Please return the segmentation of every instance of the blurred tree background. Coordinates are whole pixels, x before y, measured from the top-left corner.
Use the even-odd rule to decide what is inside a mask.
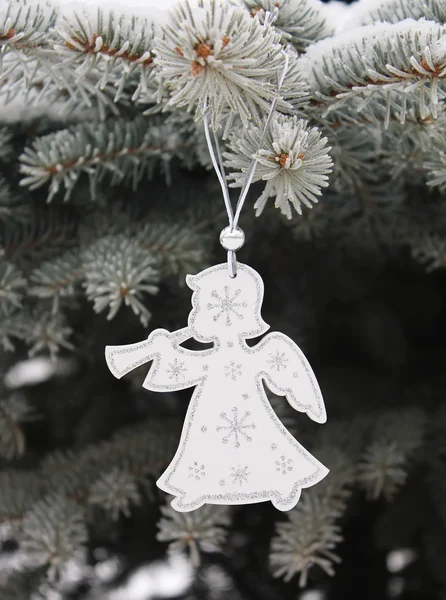
[[[350,5],[312,0],[199,0],[179,3],[148,0],[109,3],[38,0],[2,0],[0,7],[0,369],[0,600],[147,600],[155,598],[230,600],[446,599],[445,377],[446,155],[445,149],[446,5],[442,0],[361,0]],[[174,456],[191,392],[157,394],[141,389],[148,364],[116,382],[106,367],[104,346],[142,341],[157,326],[173,331],[185,325],[190,308],[190,290],[184,285],[184,276],[227,259],[217,239],[227,220],[221,190],[212,167],[203,130],[204,105],[222,149],[230,183],[240,186],[253,155],[260,161],[240,222],[247,240],[237,257],[257,270],[265,280],[264,320],[296,341],[311,362],[323,392],[328,415],[327,425],[315,425],[270,393],[271,405],[291,433],[331,470],[323,482],[304,491],[297,507],[281,514],[268,503],[236,507],[205,506],[190,513],[176,513],[154,483]],[[273,99],[278,106],[264,141],[260,132]],[[276,76],[288,64],[279,98]]]

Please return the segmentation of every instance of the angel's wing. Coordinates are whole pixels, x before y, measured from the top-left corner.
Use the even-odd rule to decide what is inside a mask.
[[[254,350],[256,355],[256,369],[258,365],[260,373],[273,393],[286,397],[290,405],[296,410],[307,413],[310,418],[319,423],[325,423],[327,418],[323,398],[317,380],[309,363],[300,349],[292,340],[282,333],[271,333],[266,335]]]

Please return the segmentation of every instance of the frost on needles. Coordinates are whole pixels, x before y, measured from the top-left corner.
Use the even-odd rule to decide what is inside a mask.
[[[220,193],[207,171],[210,165],[202,125],[206,113],[219,145],[230,188],[240,188],[253,157],[258,162],[244,215],[248,236],[258,227],[274,252],[281,236],[299,249],[306,243],[316,257],[322,248],[336,249],[348,265],[363,251],[368,269],[401,251],[427,272],[446,268],[446,230],[443,205],[446,186],[446,13],[444,0],[361,0],[339,12],[317,0],[180,0],[169,13],[163,26],[153,22],[150,6],[133,7],[124,1],[113,4],[5,0],[0,7],[0,365],[3,373],[24,353],[53,359],[85,357],[86,370],[103,372],[95,343],[102,344],[104,334],[122,336],[132,328],[146,334],[153,325],[175,322],[177,309],[168,300],[183,293],[177,282],[219,260],[213,243],[226,223]],[[190,555],[197,566],[203,553],[226,551],[235,513],[218,507],[205,507],[189,515],[176,515],[155,492],[153,483],[171,457],[178,437],[178,422],[150,419],[98,442],[94,435],[94,414],[104,421],[104,408],[93,410],[73,435],[75,449],[50,452],[28,468],[15,468],[28,451],[28,427],[45,416],[25,389],[18,393],[0,386],[0,454],[7,467],[0,472],[0,534],[18,542],[18,560],[0,597],[21,599],[45,585],[59,592],[67,582],[63,575],[68,564],[84,565],[99,522],[115,523],[133,512],[162,505],[157,528],[158,540]],[[321,438],[306,432],[309,448],[332,470],[329,478],[303,496],[300,504],[272,527],[269,565],[273,576],[306,584],[317,569],[333,576],[353,495],[361,493],[371,500],[412,497],[407,484],[415,470],[435,473],[439,460],[435,449],[445,437],[446,413],[405,407],[377,412],[363,389],[359,397],[338,402],[364,408],[357,418],[347,414],[332,420]],[[85,399],[102,398],[98,386],[79,378],[72,390],[63,391],[75,408]],[[287,328],[297,319],[287,283],[276,282],[282,302],[279,318],[288,319]],[[278,106],[263,140],[261,126],[274,99]],[[444,503],[444,494],[435,495],[429,476],[424,482],[436,509]],[[130,399],[134,396],[138,372],[121,385]],[[318,288],[316,305],[332,302]],[[279,93],[277,79],[287,61],[288,67]],[[287,260],[275,255],[277,273]],[[34,579],[17,576],[32,571]],[[283,230],[282,215],[290,222]]]

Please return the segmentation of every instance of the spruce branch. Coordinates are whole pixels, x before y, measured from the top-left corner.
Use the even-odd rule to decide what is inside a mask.
[[[174,554],[186,549],[189,551],[192,564],[197,567],[200,563],[200,552],[219,552],[226,539],[228,527],[230,523],[229,507],[225,506],[205,505],[192,512],[185,513],[176,511],[169,504],[161,507],[162,516],[158,524],[159,531],[157,535],[158,541],[169,542],[169,552]]]
[[[327,21],[323,12],[323,5],[317,0],[282,0],[279,2],[272,0],[242,0],[250,12],[252,16],[258,16],[262,23],[267,12],[277,15],[273,20],[274,27],[282,34],[283,43],[292,43],[298,52],[303,52],[309,44],[329,36],[332,34],[332,30]]]
[[[60,60],[53,50],[43,65],[37,60],[30,60],[25,67],[22,63],[16,67],[10,55],[5,56],[3,63],[3,77],[0,81],[0,94],[3,104],[14,105],[14,101],[23,107],[23,111],[33,108],[36,113],[45,115],[50,119],[59,116],[64,118],[71,116],[90,118],[97,113],[101,121],[111,114],[118,115],[120,111],[113,101],[116,91],[110,84],[103,89],[98,89],[98,73],[89,73],[79,80],[74,69],[69,66],[62,67]],[[121,97],[121,106],[130,104],[130,98],[126,90]]]
[[[37,568],[45,566],[50,580],[54,580],[70,560],[84,561],[86,556],[86,544],[88,540],[88,533],[83,510],[78,504],[61,494],[54,494],[47,496],[36,504],[25,516],[20,537],[20,547],[29,568]]]
[[[91,488],[108,472],[111,463],[121,472],[127,473],[139,482],[157,476],[168,464],[178,438],[177,423],[163,421],[162,425],[152,419],[148,422],[117,432],[111,439],[95,445],[90,445],[79,451],[62,452],[58,451],[52,453],[33,471],[13,471],[0,473],[0,484],[3,491],[0,497],[0,530],[13,531],[15,537],[19,535],[27,514],[41,501],[45,501],[45,497],[59,494],[82,506],[90,501],[92,497]],[[41,533],[46,527],[46,519],[42,519],[40,523]],[[95,504],[99,504],[99,496],[95,495],[96,500]],[[104,502],[102,508],[106,508],[104,495]]]
[[[382,496],[387,499],[391,499],[406,480],[411,461],[415,458],[415,454],[422,444],[426,426],[426,417],[423,411],[415,408],[404,412],[391,412],[381,416],[375,426],[370,444],[364,449],[358,467],[358,482],[370,498],[376,499]]]
[[[29,348],[29,355],[33,356],[42,352],[47,353],[54,359],[62,349],[73,350],[74,346],[68,341],[73,331],[69,325],[64,315],[60,313],[54,314],[52,310],[47,310],[44,306],[40,306],[30,315],[23,315],[22,318],[27,320],[26,332],[24,338]]]
[[[14,223],[26,222],[30,219],[31,213],[29,203],[25,201],[21,195],[13,191],[6,179],[0,174],[0,222],[6,227],[10,226]],[[1,130],[0,132],[0,159],[1,157],[2,142],[1,137]]]
[[[304,117],[308,111],[310,99],[310,92],[307,80],[301,71],[297,53],[291,49],[291,45],[283,50],[287,54],[288,60],[288,66],[283,83],[280,89],[280,93],[282,97],[291,107],[291,114]],[[286,113],[290,112],[284,107],[279,107],[280,111]]]
[[[20,308],[22,304],[23,293],[26,282],[21,271],[13,264],[3,260],[0,264],[0,311],[7,315],[11,313],[14,308]]]
[[[0,161],[4,162],[8,162],[13,154],[14,150],[11,142],[12,142],[13,135],[9,127],[0,127]]]
[[[126,516],[130,516],[130,506],[140,504],[141,500],[136,481],[134,476],[130,473],[115,467],[113,469],[101,475],[97,481],[91,486],[88,501],[91,505],[98,505],[111,514],[112,520],[117,520],[121,513]]]
[[[23,318],[23,314],[21,310],[17,310],[13,313],[0,315],[0,345],[4,351],[12,352],[15,348],[14,342],[20,340],[24,340],[28,333],[27,328],[28,324],[27,320]]]
[[[129,306],[140,319],[143,325],[147,325],[151,314],[142,301],[143,294],[148,293],[153,295],[158,292],[159,274],[156,256],[143,248],[138,240],[124,233],[115,235],[102,237],[96,242],[87,247],[82,253],[82,261],[85,278],[86,297],[94,303],[94,310],[99,313],[108,308],[107,319],[112,319],[117,313],[122,304]]]
[[[0,472],[0,481],[2,492],[0,496],[0,533],[5,540],[8,536],[16,538],[20,531],[23,521],[24,516],[42,497],[44,493],[43,483],[38,473],[19,470],[4,470]]]
[[[321,187],[327,187],[327,174],[331,172],[332,161],[328,153],[331,148],[326,146],[327,138],[321,138],[321,132],[315,127],[309,128],[306,120],[278,115],[273,118],[262,145],[262,126],[251,124],[242,136],[234,134],[230,140],[229,151],[225,153],[226,164],[229,168],[239,170],[239,172],[231,172],[229,176],[233,180],[232,187],[239,187],[243,185],[253,156],[258,162],[253,181],[265,180],[266,184],[262,194],[255,204],[257,216],[261,214],[269,197],[275,197],[275,206],[290,220],[292,216],[291,205],[295,208],[298,214],[302,214],[302,204],[311,209],[312,203],[317,203],[317,196],[321,195]]]
[[[386,108],[382,117],[386,128],[391,118],[398,118],[403,124],[409,103],[415,107],[419,116],[424,119],[431,114],[435,118],[441,101],[445,94],[446,61],[445,46],[442,39],[446,34],[446,28],[434,22],[421,20],[415,23],[410,18],[396,24],[380,23],[359,28],[316,43],[299,60],[302,72],[306,73],[312,92],[314,104],[326,109],[326,113],[335,110],[339,112],[354,99],[361,99],[356,109],[363,114],[380,116],[382,105]]]
[[[301,499],[295,508],[288,512],[286,521],[276,523],[276,534],[271,543],[270,564],[274,577],[282,577],[287,581],[300,572],[299,584],[302,588],[306,585],[310,569],[317,565],[330,576],[334,574],[333,564],[341,561],[333,549],[342,541],[340,526],[337,522],[345,510],[350,491],[350,487],[354,479],[354,471],[351,461],[340,451],[333,452],[333,448],[327,448],[319,454],[326,454],[325,462],[330,468],[330,474],[315,487],[303,491]]]
[[[424,233],[417,236],[410,242],[412,257],[418,262],[425,266],[428,273],[439,269],[446,269],[446,239],[442,236],[438,234],[432,234]]]
[[[407,18],[418,20],[423,18],[434,21],[442,24],[446,24],[446,11],[442,0],[410,0],[410,3],[405,0],[381,0],[379,1],[369,2],[363,1],[358,3],[352,11],[352,15],[348,22],[348,26],[363,25],[373,24],[379,22],[397,23]]]
[[[2,50],[1,55],[12,53],[16,54],[19,60],[24,60],[24,56],[43,56],[43,51],[49,49],[49,35],[55,23],[57,15],[56,9],[49,0],[42,0],[38,2],[32,2],[28,0],[8,0],[0,11],[0,46]]]
[[[62,298],[74,296],[77,287],[82,279],[83,271],[78,249],[74,250],[70,250],[61,256],[46,261],[32,271],[30,278],[30,285],[28,293],[39,298],[45,298],[52,299],[53,303],[53,312],[55,313],[59,310],[60,302]]]
[[[371,165],[376,164],[380,156],[382,134],[381,129],[368,125],[346,124],[327,132],[328,142],[331,148],[330,153],[333,160],[333,173],[330,179],[330,183],[337,192],[344,193],[347,189],[352,191],[361,189],[366,181],[371,182],[378,181],[381,174],[378,168],[372,170]]]
[[[49,183],[48,202],[57,194],[61,187],[65,188],[65,201],[69,198],[81,175],[85,173],[89,177],[91,197],[95,199],[97,186],[105,177],[109,175],[110,184],[115,185],[125,180],[131,179],[135,188],[145,173],[151,174],[159,161],[165,165],[177,154],[183,142],[170,126],[155,118],[138,117],[132,121],[123,118],[98,124],[89,123],[77,125],[36,139],[21,155],[21,172],[24,176],[20,184],[33,190]]]
[[[446,189],[446,156],[445,147],[446,137],[444,133],[444,123],[443,121],[435,131],[434,135],[430,136],[430,144],[423,155],[420,151],[420,153],[423,160],[422,166],[426,173],[427,181],[427,185],[438,188],[443,193]]]
[[[81,12],[65,10],[57,24],[57,31],[64,45],[56,45],[55,49],[68,58],[63,64],[67,63],[74,67],[80,80],[93,71],[98,77],[97,86],[102,90],[109,82],[116,88],[115,101],[119,100],[124,89],[128,82],[134,83],[135,78],[139,81],[133,93],[133,99],[148,93],[148,81],[153,71],[153,46],[154,32],[153,25],[146,19],[98,9],[94,16],[85,9]]]
[[[275,91],[277,73],[283,69],[284,57],[279,34],[270,26],[262,26],[257,17],[252,18],[246,10],[233,4],[220,1],[198,0],[198,5],[193,7],[185,0],[172,12],[172,22],[164,27],[164,37],[156,42],[157,55],[155,61],[165,82],[171,91],[170,106],[184,106],[190,111],[194,110],[196,119],[200,119],[209,107],[212,128],[216,131],[221,124],[227,109],[240,117],[245,127],[251,119],[258,120],[268,111],[272,101],[277,95]],[[226,127],[224,137],[229,133]],[[281,106],[287,105],[280,101]]]
[[[13,227],[0,223],[0,244],[3,248],[5,257],[12,262],[22,265],[24,269],[28,270],[30,265],[34,266],[37,261],[43,261],[49,258],[59,256],[77,241],[77,222],[72,213],[58,210],[40,210],[32,207],[29,220],[19,223]]]
[[[162,275],[176,275],[182,284],[187,273],[200,271],[207,264],[210,251],[211,237],[209,233],[200,231],[198,225],[187,219],[181,223],[166,221],[152,222],[143,227],[138,233],[138,238],[142,250],[156,257],[158,266]]]
[[[0,454],[9,460],[22,456],[26,448],[26,442],[24,433],[22,427],[22,423],[35,420],[36,414],[33,408],[24,396],[16,394],[7,398],[0,400]]]

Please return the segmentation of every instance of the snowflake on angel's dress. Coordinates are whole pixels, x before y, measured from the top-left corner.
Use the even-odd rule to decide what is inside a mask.
[[[243,430],[248,429],[255,429],[255,424],[251,423],[246,423],[246,419],[251,415],[250,411],[245,411],[243,417],[239,418],[237,407],[232,407],[233,419],[229,418],[225,412],[220,413],[220,416],[228,425],[217,426],[217,431],[227,431],[227,434],[222,439],[222,443],[227,443],[232,437],[236,448],[240,448],[240,439],[250,442],[253,439]]]
[[[277,351],[274,353],[270,354],[270,359],[266,361],[271,365],[271,367],[275,369],[279,372],[282,368],[286,370],[287,366],[288,358],[286,358],[286,353],[284,352]]]
[[[211,296],[216,299],[216,303],[208,303],[207,307],[208,310],[217,309],[217,313],[213,317],[214,321],[218,321],[221,316],[225,314],[225,322],[226,326],[230,326],[232,324],[231,317],[235,316],[239,319],[243,319],[243,315],[237,310],[240,308],[247,308],[247,302],[238,302],[236,301],[241,292],[241,289],[236,289],[232,296],[230,297],[229,286],[224,286],[224,296],[221,296],[215,289],[211,291]]]
[[[248,471],[248,466],[242,467],[239,464],[236,468],[234,467],[231,468],[231,476],[233,479],[233,484],[239,483],[238,484],[242,487],[243,483],[247,483],[250,474]]]
[[[276,471],[281,472],[283,476],[284,475],[293,469],[292,464],[293,463],[292,459],[288,459],[283,455],[281,455],[280,460],[276,460],[275,463],[276,467]]]
[[[176,384],[181,380],[185,380],[185,374],[187,370],[184,366],[185,362],[183,361],[179,361],[176,357],[172,363],[168,363],[168,367],[166,370],[169,376],[169,379],[174,379]]]
[[[232,361],[228,364],[230,365],[225,365],[225,375],[230,378],[234,381],[236,381],[238,376],[242,374],[241,368],[242,364],[237,364],[233,361]]]
[[[189,473],[189,478],[195,478],[196,480],[200,480],[201,478],[205,476],[205,468],[203,464],[199,464],[196,460],[192,465],[188,467]]]

